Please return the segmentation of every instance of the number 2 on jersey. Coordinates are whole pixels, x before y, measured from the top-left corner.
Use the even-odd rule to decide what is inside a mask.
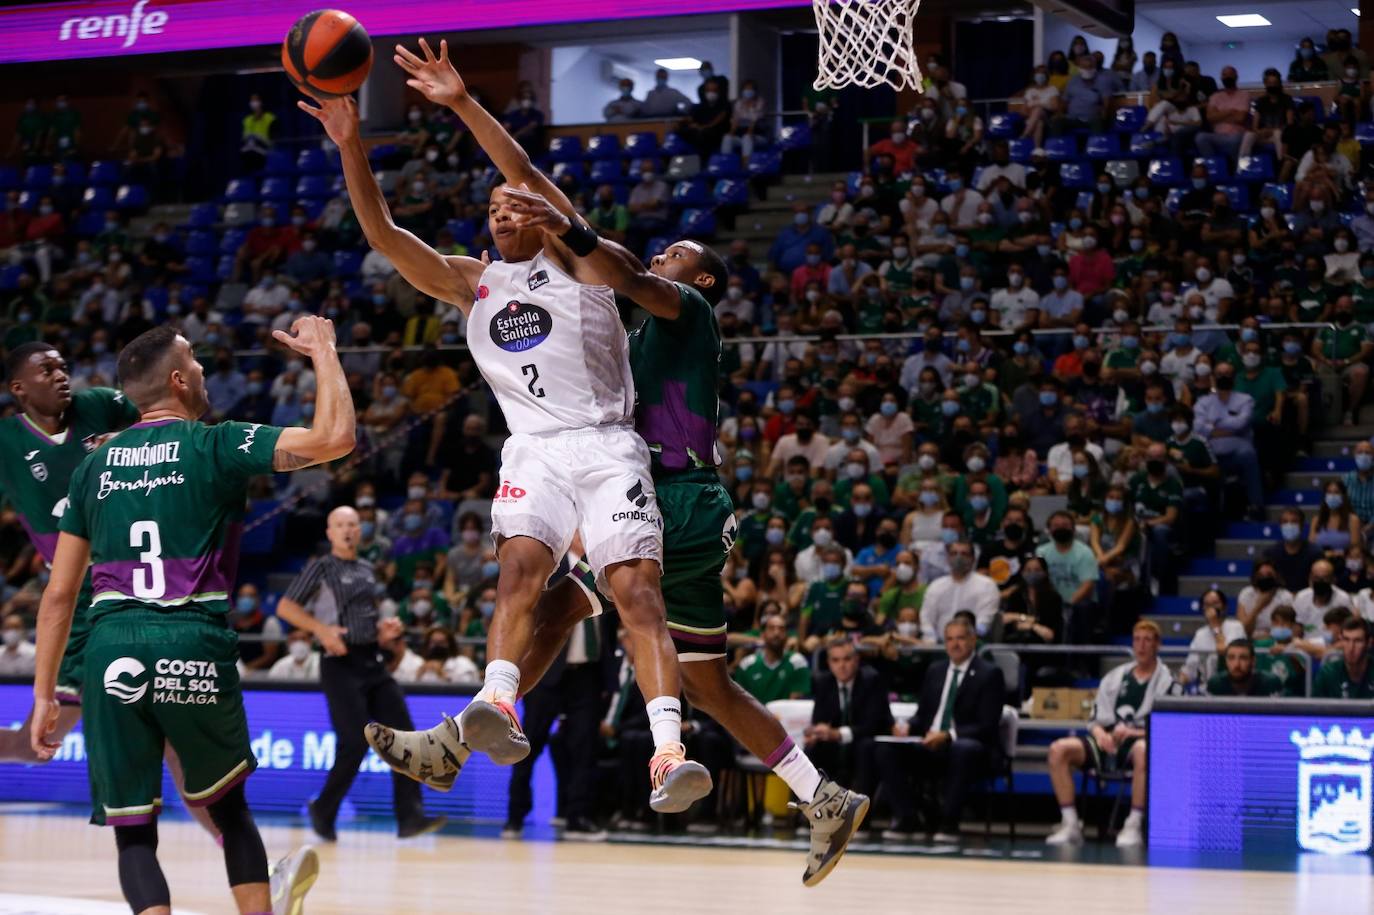
[[[139,562],[148,568],[134,568],[132,575],[134,597],[142,599],[157,599],[164,596],[166,589],[165,576],[161,553],[160,531],[156,521],[147,520],[135,522],[130,529],[129,546],[143,551],[139,554]]]
[[[541,398],[545,397],[545,391],[543,387],[536,388],[535,386],[539,379],[539,372],[536,364],[532,363],[521,366],[522,376],[529,376],[529,381],[527,387],[530,393],[536,398]]]

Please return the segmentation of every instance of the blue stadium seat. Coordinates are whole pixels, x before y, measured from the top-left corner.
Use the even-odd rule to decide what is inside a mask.
[[[333,253],[333,274],[337,277],[346,277],[355,275],[359,273],[364,254],[356,250],[340,250]]]
[[[194,256],[210,256],[218,252],[219,248],[215,234],[208,230],[198,230],[190,232],[187,238],[185,248],[186,254]]]
[[[25,190],[20,192],[17,203],[19,208],[25,211],[31,212],[37,208],[39,200],[39,192],[29,190]]]
[[[396,144],[380,144],[371,148],[368,153],[369,163],[373,167],[374,171],[381,167],[381,163],[385,162],[398,154],[400,150]]]
[[[234,274],[235,262],[235,257],[231,254],[223,254],[218,259],[215,264],[214,274],[216,279],[221,282],[227,282],[231,280]]]
[[[186,262],[186,278],[193,282],[209,284],[219,280],[216,261],[208,257],[187,257]]]
[[[1044,147],[1045,155],[1048,160],[1054,162],[1063,162],[1077,160],[1079,156],[1076,137],[1071,136],[1050,137],[1045,140]]]
[[[225,199],[228,202],[256,203],[259,199],[259,191],[257,182],[252,179],[231,179],[226,186]]]
[[[1119,133],[1135,134],[1141,131],[1145,124],[1148,116],[1148,109],[1144,106],[1123,106],[1115,110],[1114,119],[1114,130]]]
[[[91,163],[87,179],[91,185],[118,185],[122,178],[122,168],[120,163],[116,161],[96,161]]]
[[[1235,180],[1247,182],[1272,182],[1275,176],[1272,156],[1265,154],[1240,157],[1235,174]]]
[[[1136,181],[1140,174],[1139,163],[1132,159],[1119,159],[1106,162],[1103,167],[1105,172],[1111,177],[1118,188],[1126,188],[1130,186]]]
[[[75,222],[74,231],[79,238],[92,238],[103,231],[104,219],[104,213],[102,209],[88,209],[80,213]]]
[[[1117,158],[1121,152],[1119,134],[1096,134],[1088,136],[1085,145],[1085,155],[1092,160],[1107,160]]]
[[[25,172],[23,185],[26,189],[39,191],[46,190],[51,186],[52,174],[52,166],[48,164],[36,164],[28,167]]]
[[[5,165],[0,165],[0,192],[7,192],[10,190],[17,189],[20,185],[20,174],[17,168]]]
[[[786,151],[809,148],[812,144],[812,138],[809,125],[804,123],[784,127],[779,131],[778,144],[781,150]]]
[[[563,136],[550,139],[548,146],[548,152],[551,160],[557,163],[565,163],[579,160],[584,156],[580,138],[573,136]]]
[[[622,154],[627,157],[638,158],[657,156],[659,152],[659,144],[657,134],[651,131],[635,132],[626,137],[622,149]]]
[[[565,175],[570,175],[579,185],[586,182],[586,174],[582,161],[565,161],[556,163],[550,173],[556,182]]]
[[[240,228],[230,228],[225,230],[219,242],[219,253],[224,254],[235,254],[247,238],[247,230]]]
[[[1225,156],[1199,156],[1194,159],[1194,165],[1203,165],[1207,170],[1209,180],[1214,184],[1224,182],[1230,177],[1229,164]]]
[[[626,179],[621,170],[621,163],[619,159],[603,159],[591,161],[590,182],[598,185],[607,183],[614,184],[622,184]]]
[[[746,181],[731,179],[721,179],[716,183],[713,193],[716,204],[720,206],[743,208],[748,207],[750,200],[749,187]]]
[[[218,206],[212,202],[205,202],[194,206],[189,216],[187,225],[192,228],[204,228],[214,226],[218,221],[219,217]]]
[[[671,181],[683,180],[694,177],[701,171],[701,165],[699,157],[695,155],[672,156],[664,176]]]
[[[621,152],[618,134],[597,134],[589,139],[586,150],[586,157],[593,160],[618,158]]]
[[[781,152],[775,149],[767,149],[761,150],[756,148],[746,166],[746,173],[751,177],[771,177],[780,174],[781,168]]]
[[[1075,208],[1086,212],[1091,208],[1095,194],[1091,191],[1082,191],[1075,197]]]
[[[1374,145],[1374,122],[1365,121],[1356,124],[1355,131],[1355,138],[1360,145]]]
[[[271,177],[265,179],[261,185],[261,197],[265,200],[279,206],[288,202],[293,196],[292,180],[284,177]]]
[[[1157,149],[1162,145],[1164,140],[1163,136],[1157,133],[1136,133],[1131,136],[1129,148],[1131,157],[1142,159],[1153,157]]]
[[[714,214],[708,209],[688,209],[681,214],[678,230],[682,236],[701,238],[709,238],[715,234],[716,226]]]
[[[1009,152],[1011,161],[1023,165],[1030,163],[1035,146],[1033,138],[1015,138],[1008,141]]]
[[[109,186],[93,185],[85,190],[82,200],[85,207],[91,211],[100,211],[103,216],[103,211],[114,207],[114,192]]]
[[[1187,181],[1187,174],[1181,161],[1176,157],[1165,157],[1151,160],[1148,167],[1147,174],[1150,183],[1157,187],[1180,187]]]
[[[476,220],[468,220],[452,219],[447,222],[446,226],[458,244],[469,245],[473,242],[478,231],[478,224]]]
[[[296,196],[307,199],[325,200],[335,195],[332,189],[334,177],[327,175],[305,175],[298,179],[295,188]]]
[[[669,157],[694,154],[697,152],[695,147],[679,134],[675,132],[669,132],[664,137],[660,149],[661,154]]]
[[[736,154],[718,154],[711,155],[707,162],[706,173],[710,177],[718,179],[731,179],[743,177],[744,171],[741,157]]]
[[[705,206],[709,203],[708,188],[707,182],[703,179],[691,179],[677,182],[673,187],[672,196],[672,201],[675,205],[688,208]]]
[[[1273,197],[1281,212],[1287,212],[1291,209],[1292,203],[1293,185],[1287,184],[1270,182],[1263,185],[1260,192],[1260,198],[1267,196]]]
[[[66,185],[75,187],[79,186],[83,187],[87,184],[88,172],[85,163],[73,160],[65,163]]]
[[[1090,167],[1084,163],[1074,162],[1062,162],[1059,167],[1060,177],[1063,187],[1074,190],[1087,190],[1095,187],[1095,177]]]
[[[1185,188],[1175,187],[1169,190],[1165,198],[1165,202],[1166,210],[1171,213],[1177,213],[1181,206],[1181,202],[1186,192]]]
[[[1024,129],[1025,121],[1023,116],[1015,112],[1008,112],[991,115],[988,122],[988,135],[997,139],[1012,139],[1018,137]]]
[[[650,239],[646,245],[645,252],[646,257],[650,257],[655,256],[664,252],[674,239],[663,236],[658,236]]]
[[[296,171],[301,175],[322,174],[330,171],[329,161],[323,149],[307,148],[301,150],[296,159]]]
[[[1238,213],[1248,213],[1251,209],[1248,188],[1244,186],[1233,184],[1220,184],[1215,186],[1215,190],[1225,193],[1229,200],[1232,210]]]
[[[0,290],[8,291],[17,289],[19,283],[19,279],[25,272],[25,268],[21,265],[15,264],[0,266]]]
[[[294,158],[287,152],[280,150],[272,150],[267,153],[263,174],[272,177],[293,177],[297,171]]]
[[[303,209],[307,222],[312,222],[320,218],[325,207],[325,201],[318,199],[311,200],[298,198],[294,202],[294,206]]]
[[[146,209],[149,204],[149,195],[145,186],[139,185],[123,185],[118,188],[115,197],[115,208],[126,211],[140,211]]]

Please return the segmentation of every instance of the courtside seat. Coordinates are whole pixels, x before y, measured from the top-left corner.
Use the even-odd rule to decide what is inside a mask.
[[[193,206],[186,225],[190,228],[207,228],[216,225],[219,220],[218,205],[212,202],[204,202]]]
[[[323,174],[328,173],[331,169],[329,159],[324,150],[316,148],[301,149],[296,159],[296,172],[302,175]]]
[[[615,184],[622,184],[626,179],[621,170],[621,161],[616,157],[591,161],[590,182],[597,185],[608,183]]]
[[[225,230],[219,241],[218,251],[222,254],[236,254],[246,240],[247,230],[240,228],[230,228]]]
[[[333,177],[326,175],[305,175],[296,182],[295,195],[304,199],[326,200],[334,196],[333,185]]]
[[[586,182],[586,173],[582,162],[578,160],[572,161],[562,161],[555,164],[551,173],[556,182],[564,176],[569,176],[580,185]]]
[[[1215,189],[1226,194],[1230,203],[1232,210],[1237,213],[1248,213],[1251,208],[1248,187],[1234,184],[1218,184]]]
[[[696,148],[677,132],[669,132],[664,137],[660,149],[661,153],[670,157],[692,154],[696,153]]]
[[[363,254],[356,250],[340,250],[333,253],[333,276],[341,278],[355,276],[360,271],[363,258]]]
[[[1008,141],[1008,146],[1011,161],[1020,164],[1025,165],[1030,163],[1035,146],[1033,138],[1013,138]]]
[[[1165,202],[1166,210],[1172,214],[1176,214],[1180,209],[1182,200],[1186,192],[1185,188],[1176,187],[1169,190],[1165,198]]]
[[[1103,170],[1111,177],[1118,188],[1126,188],[1130,186],[1138,179],[1140,172],[1139,163],[1132,159],[1119,159],[1106,162]]]
[[[1131,156],[1138,159],[1144,159],[1153,157],[1162,144],[1164,139],[1161,134],[1149,132],[1132,134],[1129,146]]]
[[[281,177],[271,177],[265,179],[261,185],[261,197],[264,201],[269,202],[279,207],[288,205],[293,196],[292,179]]]
[[[187,257],[186,262],[186,275],[189,281],[208,284],[219,281],[217,266],[215,260],[209,257]]]
[[[0,165],[0,192],[7,192],[11,190],[18,189],[21,185],[21,178],[19,170],[15,167],[4,165]]]
[[[225,208],[223,214],[223,222],[229,226],[241,226],[253,223],[256,219],[256,206],[250,202],[243,201],[230,203]]]

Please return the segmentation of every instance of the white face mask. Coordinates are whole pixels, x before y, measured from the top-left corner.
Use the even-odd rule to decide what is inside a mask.
[[[900,563],[895,567],[894,572],[896,578],[899,582],[904,583],[910,582],[913,578],[916,570],[910,565],[906,563]]]
[[[309,642],[298,640],[289,643],[288,648],[291,657],[298,662],[304,661],[311,654],[311,648]]]
[[[897,622],[896,627],[898,634],[908,638],[913,638],[918,634],[919,628],[918,623],[909,621]]]
[[[19,644],[23,639],[23,631],[16,629],[5,629],[0,637],[3,641],[4,645],[11,648]]]

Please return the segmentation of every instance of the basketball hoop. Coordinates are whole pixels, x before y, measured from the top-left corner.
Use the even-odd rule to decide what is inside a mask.
[[[921,88],[922,80],[914,47],[914,20],[921,0],[812,0],[819,31],[818,72],[814,85],[814,89],[839,88],[851,85],[871,88],[887,83],[897,90]]]

